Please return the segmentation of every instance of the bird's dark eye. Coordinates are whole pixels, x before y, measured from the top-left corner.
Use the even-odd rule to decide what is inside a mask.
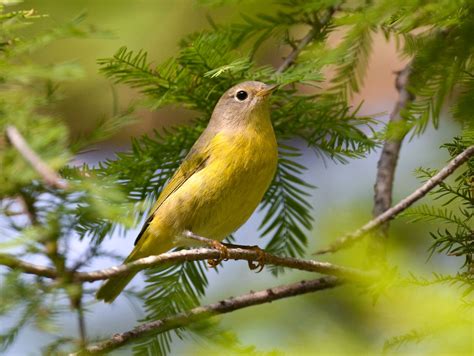
[[[241,90],[236,93],[236,97],[239,101],[243,101],[248,97],[248,93],[245,91]]]

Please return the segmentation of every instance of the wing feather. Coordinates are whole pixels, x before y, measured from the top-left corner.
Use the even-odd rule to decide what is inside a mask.
[[[136,245],[147,229],[154,217],[159,207],[193,175],[205,167],[210,157],[209,145],[212,141],[208,134],[205,132],[196,142],[180,166],[169,181],[160,194],[155,204],[151,210],[151,212],[144,224],[134,243]]]

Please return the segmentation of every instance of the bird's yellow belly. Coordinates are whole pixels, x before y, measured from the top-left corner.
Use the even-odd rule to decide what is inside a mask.
[[[205,194],[207,198],[199,201],[193,217],[190,228],[196,234],[214,239],[221,240],[237,229],[249,218],[260,202],[273,177],[275,169],[275,165],[270,162],[252,162],[251,166],[246,170],[239,169],[238,164],[234,167],[222,167],[221,170],[218,163],[212,173],[217,184],[207,184],[204,182],[197,182],[196,189],[206,187],[208,194]],[[230,179],[223,178],[224,176],[231,177]]]
[[[198,235],[220,241],[240,227],[251,215],[258,205],[271,182],[275,172],[277,163],[277,148],[275,139],[269,140],[256,139],[252,140],[247,137],[241,139],[233,140],[219,144],[219,154],[212,158],[204,168],[191,177],[174,193],[172,198],[164,202],[157,213],[155,221],[169,232],[174,235],[175,245],[191,245],[181,236],[183,231],[188,230]]]

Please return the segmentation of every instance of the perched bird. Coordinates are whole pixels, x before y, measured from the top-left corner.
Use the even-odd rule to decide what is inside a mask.
[[[255,81],[247,81],[232,87],[224,93],[216,105],[208,125],[161,193],[135,242],[135,247],[124,263],[128,263],[147,256],[161,254],[175,247],[201,246],[206,244],[218,248],[225,257],[226,247],[219,242],[239,228],[251,215],[258,205],[271,182],[277,166],[277,144],[270,118],[269,97],[276,87]],[[112,302],[128,284],[137,272],[125,274],[111,278],[103,284],[97,293],[97,298],[106,302]],[[211,263],[216,266],[222,258]]]

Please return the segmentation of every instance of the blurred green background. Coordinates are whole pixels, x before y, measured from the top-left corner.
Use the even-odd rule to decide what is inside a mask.
[[[458,313],[456,292],[441,288],[393,291],[374,306],[368,295],[353,287],[278,302],[221,317],[223,324],[230,327],[240,336],[243,343],[256,344],[258,350],[282,349],[285,354],[355,354],[378,353],[382,348],[385,339],[409,332],[419,325],[426,325],[436,310],[438,321],[452,322],[452,332],[444,335],[442,340],[432,337],[420,347],[415,343],[393,352],[420,354],[434,354],[449,349],[458,354],[469,350],[469,328],[456,335],[457,320],[450,320]],[[24,9],[32,8],[49,15],[40,26],[48,27],[52,23],[62,23],[84,12],[88,14],[86,22],[111,33],[94,39],[59,41],[37,54],[36,60],[45,63],[75,60],[84,67],[85,79],[60,88],[65,97],[54,109],[56,115],[65,119],[70,124],[72,136],[89,131],[97,120],[112,113],[114,104],[112,84],[98,73],[97,59],[110,56],[123,44],[134,50],[145,49],[153,61],[160,62],[175,53],[178,42],[183,35],[209,26],[206,16],[210,14],[217,22],[235,18],[250,8],[270,6],[268,0],[259,3],[244,1],[223,8],[209,9],[192,0],[27,0],[17,7]],[[307,151],[301,160],[309,169],[305,178],[318,187],[311,199],[314,208],[315,229],[311,234],[311,249],[325,244],[330,238],[347,232],[369,218],[371,213],[371,199],[378,151],[363,160],[354,161],[345,166],[323,161]],[[363,90],[352,100],[356,103],[364,99],[363,113],[381,113],[382,120],[392,108],[397,95],[394,85],[394,71],[402,68],[403,62],[397,57],[394,43],[387,43],[381,36],[377,36],[369,68],[369,74]],[[460,129],[446,117],[438,130],[430,129],[420,138],[416,138],[404,145],[396,178],[395,201],[407,194],[420,183],[411,174],[417,166],[440,167],[449,156],[439,149],[440,144],[449,141]],[[407,269],[417,269],[424,273],[434,270],[455,271],[460,262],[455,259],[437,258],[426,263],[430,242],[427,230],[396,221],[393,225],[393,240],[390,248],[392,262]],[[311,276],[299,273],[290,273],[277,280],[266,272],[256,275],[249,271],[244,263],[227,263],[221,273],[210,272],[210,288],[206,301],[215,301],[219,298],[243,293]],[[90,338],[99,338],[133,327],[141,314],[123,298],[112,306],[100,304],[90,306],[86,317]],[[129,146],[130,138],[170,124],[182,122],[185,113],[171,108],[157,112],[140,111],[138,122],[102,146],[103,150],[96,151],[80,159],[96,161],[110,156],[111,152]],[[23,333],[8,352],[12,355],[37,354],[40,347],[50,340],[49,336],[38,332],[32,327]],[[260,215],[256,214],[237,234],[238,243],[255,244]],[[209,354],[209,349],[184,340],[175,349],[174,354]],[[345,253],[327,259],[348,265],[363,262],[363,252],[357,250],[356,255]],[[51,333],[76,335],[76,323],[73,317],[60,317],[62,328]],[[120,108],[139,98],[133,91],[120,86],[117,91]],[[135,231],[131,231],[128,238],[119,240],[121,245],[117,247],[112,239],[108,246],[125,255],[132,245]],[[268,60],[276,64],[281,60],[270,56]],[[93,270],[107,265],[89,266]],[[447,349],[439,350],[440,341]],[[141,280],[133,283],[140,288]]]
[[[94,39],[76,39],[57,41],[47,49],[38,53],[38,61],[45,63],[75,60],[82,65],[86,73],[85,78],[61,89],[68,94],[56,109],[69,123],[74,133],[85,132],[93,127],[95,122],[103,115],[111,115],[114,103],[111,83],[98,73],[97,59],[112,56],[119,47],[126,45],[135,50],[145,48],[149,53],[150,57],[159,62],[175,53],[179,39],[185,34],[206,26],[205,10],[196,3],[184,0],[173,1],[169,0],[160,1],[144,0],[129,1],[121,0],[29,0],[20,5],[24,9],[32,8],[41,14],[49,14],[40,26],[46,28],[55,23],[64,23],[84,13],[88,15],[85,23],[107,32]],[[142,113],[142,121],[129,132],[132,136],[161,125],[163,121],[170,120],[166,115],[159,116],[149,113]],[[119,101],[122,108],[135,98],[134,93],[124,88],[118,88]]]

